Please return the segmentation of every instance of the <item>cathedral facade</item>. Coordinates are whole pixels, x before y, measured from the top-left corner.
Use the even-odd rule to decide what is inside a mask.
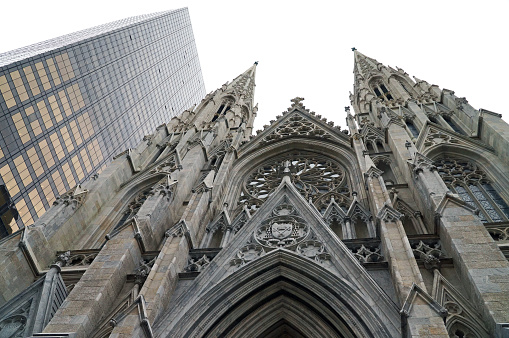
[[[253,124],[258,108],[254,103],[256,63],[241,75],[209,94],[199,103],[146,136],[138,146],[118,154],[104,171],[59,197],[39,221],[1,240],[0,311],[0,337],[475,337],[509,337],[509,188],[509,127],[497,113],[472,108],[464,98],[455,97],[454,92],[408,76],[404,70],[388,67],[354,50],[354,91],[350,95],[351,107],[346,107],[348,129],[344,130],[304,106],[302,97],[292,98],[290,107],[253,136]]]

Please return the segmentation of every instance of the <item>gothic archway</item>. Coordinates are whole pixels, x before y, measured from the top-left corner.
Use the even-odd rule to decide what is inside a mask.
[[[399,336],[400,318],[396,305],[376,303],[377,295],[366,296],[359,292],[359,286],[352,285],[310,260],[284,249],[277,249],[242,267],[203,293],[196,302],[183,313],[177,314],[177,318],[163,318],[155,332],[161,337],[261,337],[271,332],[292,331],[306,337],[386,337]],[[168,326],[162,329],[163,322]]]

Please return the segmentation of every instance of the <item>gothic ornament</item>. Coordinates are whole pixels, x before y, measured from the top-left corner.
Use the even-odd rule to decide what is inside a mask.
[[[151,259],[153,260],[149,260],[141,259],[139,263],[139,267],[135,269],[134,273],[135,277],[135,284],[142,285],[143,285],[149,274],[153,265],[154,265],[156,258]]]
[[[375,262],[379,262],[384,260],[383,256],[381,255],[379,246],[373,247],[367,247],[363,244],[360,248],[352,250],[354,256],[358,261],[362,263]]]
[[[400,219],[403,215],[392,207],[386,204],[378,211],[377,217],[385,222],[395,222]]]
[[[265,162],[249,176],[242,188],[239,204],[246,204],[250,211],[255,211],[264,201],[279,186],[286,166],[290,173],[290,178],[292,182],[306,200],[311,199],[314,203],[319,204],[320,199],[328,193],[336,193],[339,195],[343,195],[347,198],[349,193],[347,181],[344,171],[340,165],[333,161],[323,156],[302,151],[294,151],[282,155],[275,159],[271,159]]]
[[[509,220],[509,206],[492,185],[487,175],[475,162],[464,159],[447,157],[438,159],[434,162],[438,172],[449,189],[458,194],[461,199],[471,207],[481,210],[479,214],[483,223],[494,222],[501,222]]]
[[[308,137],[323,138],[327,139],[332,137],[331,134],[326,131],[319,126],[310,119],[304,117],[297,114],[295,114],[286,121],[280,125],[271,133],[263,138],[262,144],[267,144],[281,139],[298,136]]]
[[[289,216],[285,215],[283,216],[278,216],[274,217],[267,222],[264,222],[257,230],[255,234],[255,238],[257,242],[264,246],[272,248],[281,247],[288,247],[297,244],[305,238],[309,232],[309,228],[299,216]]]
[[[5,319],[0,322],[0,336],[8,338],[20,338],[24,337],[24,333],[27,321],[27,317],[17,314],[18,315],[13,315]]]
[[[238,268],[266,254],[262,246],[252,243],[251,243],[240,249],[235,258],[231,260],[230,264]]]
[[[431,128],[428,133],[424,142],[424,146],[429,147],[437,145],[444,143],[456,144],[460,142],[456,139],[447,134],[443,133],[438,130]]]
[[[417,246],[413,247],[413,252],[416,257],[422,259],[424,263],[425,269],[432,270],[440,268],[440,259],[445,257],[444,253],[441,250],[441,245],[438,240],[434,245],[429,245],[420,240]]]
[[[76,186],[57,198],[53,203],[53,205],[58,205],[63,204],[66,206],[70,206],[75,209],[82,205],[84,202],[88,193],[88,189],[83,189],[79,183],[77,186]]]
[[[184,271],[187,272],[199,272],[208,265],[210,264],[210,262],[209,258],[205,255],[202,256],[202,257],[196,260],[192,258],[189,259],[189,264],[185,267]]]

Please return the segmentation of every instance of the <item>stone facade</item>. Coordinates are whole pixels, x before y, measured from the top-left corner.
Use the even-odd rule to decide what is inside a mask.
[[[509,126],[496,114],[483,110],[477,111],[452,92],[410,77],[401,69],[393,70],[355,51],[355,88],[350,97],[353,110],[346,106],[348,130],[343,130],[305,107],[300,96],[292,100],[291,107],[254,136],[252,130],[257,111],[254,98],[256,64],[229,83],[208,94],[201,103],[157,128],[137,148],[124,151],[99,175],[61,196],[52,208],[33,225],[2,240],[0,331],[0,337],[340,337],[509,337],[509,263],[506,258],[509,222],[508,168]]]

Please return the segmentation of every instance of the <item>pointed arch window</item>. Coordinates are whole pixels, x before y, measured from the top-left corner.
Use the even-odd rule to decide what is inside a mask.
[[[151,190],[151,188],[147,188],[136,195],[133,199],[128,205],[124,211],[121,219],[117,223],[114,228],[114,230],[118,229],[128,221],[134,217],[140,209],[143,204],[148,197]]]
[[[505,222],[509,221],[509,206],[492,185],[485,172],[480,169],[475,163],[467,160],[459,159],[444,158],[436,161],[435,164],[440,175],[446,184],[451,190],[459,195],[461,199],[471,206],[480,210],[479,215],[483,223]]]
[[[378,98],[384,100],[384,101],[388,101],[393,100],[393,98],[391,94],[385,85],[381,82],[374,84],[372,88]]]

